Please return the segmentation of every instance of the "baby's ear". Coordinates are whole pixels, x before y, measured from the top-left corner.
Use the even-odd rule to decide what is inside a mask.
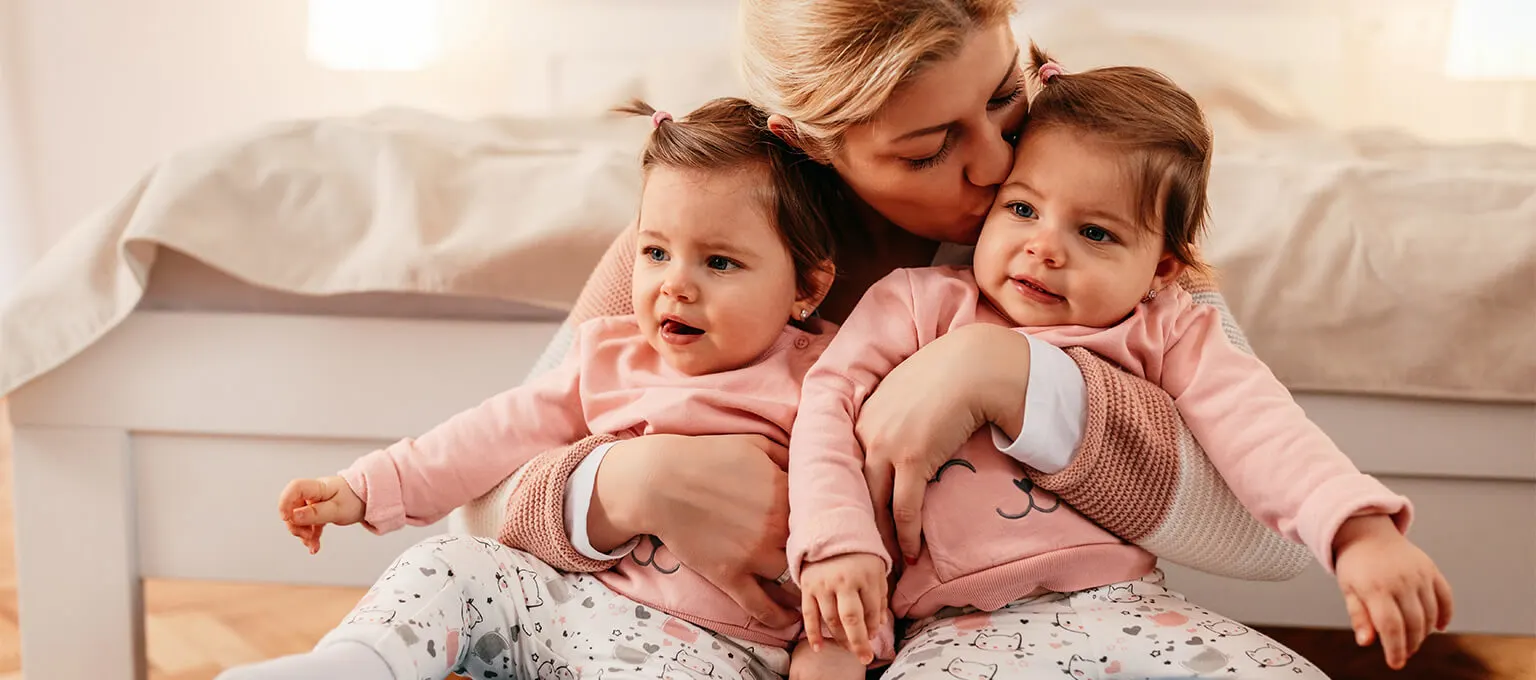
[[[836,267],[830,259],[819,264],[810,276],[812,283],[813,292],[809,295],[803,295],[796,300],[798,304],[813,310],[819,306],[830,291],[836,276]]]
[[[1155,270],[1154,278],[1151,289],[1160,291],[1177,282],[1188,266],[1177,258],[1174,254],[1165,251],[1161,257]]]

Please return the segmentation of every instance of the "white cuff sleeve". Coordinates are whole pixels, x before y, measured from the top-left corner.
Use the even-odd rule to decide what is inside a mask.
[[[580,463],[569,478],[564,507],[564,518],[571,543],[577,552],[590,559],[601,561],[620,559],[628,555],[639,541],[633,540],[620,547],[612,554],[601,553],[591,544],[587,523],[599,467],[613,443],[600,445]]]
[[[1074,458],[1081,442],[1086,422],[1087,395],[1084,379],[1078,366],[1062,349],[1027,335],[1030,344],[1031,362],[1025,405],[1025,414],[1020,433],[1012,441],[996,426],[992,427],[993,440],[999,451],[1040,472],[1054,474],[1066,468]]]

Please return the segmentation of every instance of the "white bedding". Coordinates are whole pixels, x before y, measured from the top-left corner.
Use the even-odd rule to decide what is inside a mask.
[[[615,118],[463,121],[396,109],[366,116],[281,123],[226,144],[187,151],[165,160],[117,203],[82,223],[33,270],[0,314],[0,396],[64,362],[114,327],[140,303],[159,308],[205,308],[332,313],[511,318],[537,308],[556,314],[568,308],[600,254],[635,213],[639,191],[638,150],[648,122]],[[1203,77],[1181,75],[1220,125],[1211,192],[1213,231],[1204,251],[1220,273],[1220,286],[1257,352],[1292,390],[1536,404],[1536,147],[1435,145],[1395,135],[1331,132],[1296,122],[1268,98],[1231,85],[1241,70],[1230,65]],[[172,250],[249,287],[183,281],[142,298],[156,279],[162,255]],[[1181,68],[1195,69],[1203,62],[1186,52]]]
[[[387,110],[365,116],[284,122],[228,143],[186,151],[164,160],[119,200],[78,225],[25,278],[0,313],[0,396],[64,362],[112,329],[139,304],[160,254],[169,248],[258,288],[306,296],[370,293],[410,294],[507,301],[558,310],[568,307],[613,236],[634,216],[639,192],[638,151],[647,123],[606,117],[583,120],[452,120],[417,111]]]

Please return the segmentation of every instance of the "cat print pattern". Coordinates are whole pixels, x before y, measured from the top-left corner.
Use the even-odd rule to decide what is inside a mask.
[[[1326,680],[1326,675],[1306,660],[1255,630],[1196,606],[1163,585],[1162,573],[1155,571],[1144,579],[1067,594],[1052,594],[1021,600],[992,613],[953,608],[909,626],[896,657],[881,680],[982,680],[1064,678],[1079,680],[1166,678],[1205,678]]]
[[[561,574],[530,555],[478,538],[448,536],[428,539],[403,553],[337,628],[320,641],[320,647],[342,641],[360,642],[378,651],[398,678],[440,679],[454,673],[482,680],[666,680],[770,680],[788,672],[789,652],[717,634],[619,595],[588,574]]]

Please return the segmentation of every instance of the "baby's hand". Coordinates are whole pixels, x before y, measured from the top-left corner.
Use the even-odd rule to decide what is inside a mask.
[[[877,633],[887,610],[886,576],[884,562],[874,555],[855,552],[805,566],[801,573],[802,609],[808,639],[814,651],[820,652],[823,645],[823,625],[831,636],[848,642],[848,648],[863,664],[873,661],[874,651],[870,641]]]
[[[1388,516],[1376,515],[1351,518],[1340,529],[1335,539],[1335,570],[1359,646],[1369,645],[1374,637],[1380,637],[1387,664],[1394,669],[1401,669],[1433,630],[1445,630],[1452,616],[1452,595],[1448,583],[1430,558],[1401,534]]]
[[[811,645],[802,642],[793,649],[789,675],[789,680],[864,680],[867,666],[859,661],[853,653],[838,645],[824,646],[819,649],[813,649]]]
[[[300,479],[290,482],[280,495],[279,508],[280,516],[287,525],[291,534],[299,538],[309,549],[311,554],[317,553],[320,548],[319,538],[325,524],[349,525],[359,522],[364,518],[365,504],[352,490],[345,480],[338,476],[318,479]]]

